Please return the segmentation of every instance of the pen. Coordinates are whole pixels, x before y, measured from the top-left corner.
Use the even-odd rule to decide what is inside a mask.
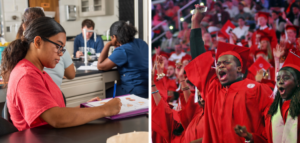
[[[115,98],[116,92],[117,80],[115,80],[114,88],[113,97],[114,98]]]

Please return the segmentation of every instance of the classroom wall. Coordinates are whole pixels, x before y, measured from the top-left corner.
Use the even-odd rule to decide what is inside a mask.
[[[1,9],[3,13],[3,21],[4,37],[6,41],[10,42],[14,40],[15,40],[17,31],[21,23],[21,18],[22,14],[24,11],[28,6],[28,1],[26,0],[1,0],[2,3],[1,8]],[[12,16],[17,16],[17,19],[15,20],[12,19]],[[11,28],[10,29],[10,32],[7,32],[7,27]]]
[[[100,35],[104,34],[105,31],[108,30],[113,22],[118,21],[118,0],[106,0],[109,12],[113,14],[101,16],[85,17],[80,17],[79,14],[79,0],[60,0],[59,3],[60,19],[60,23],[65,29],[67,33],[67,36],[75,36],[81,33],[81,22],[85,19],[87,18],[93,20],[95,23],[95,29],[97,29],[97,34],[101,34]],[[77,7],[77,17],[76,21],[66,21],[65,10],[65,5],[76,5]]]

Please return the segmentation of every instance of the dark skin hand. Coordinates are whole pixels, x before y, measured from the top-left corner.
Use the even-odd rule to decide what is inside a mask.
[[[234,56],[230,55],[224,55],[220,57],[219,57],[217,62],[216,71],[217,76],[221,84],[224,84],[232,82],[238,79],[239,77],[238,73],[241,73],[242,69],[241,70],[241,66],[237,66],[236,62],[234,60]]]
[[[251,138],[253,138],[251,133],[248,132],[245,126],[243,126],[237,125],[234,129],[237,135],[244,138],[248,141],[254,142],[253,141],[253,139]]]
[[[284,70],[280,70],[279,72],[276,81],[277,79],[277,81],[276,85],[277,83],[278,92],[279,92],[282,99],[284,99],[289,100],[292,96],[292,94],[297,86],[296,87],[297,83],[295,83],[295,79],[290,71]]]

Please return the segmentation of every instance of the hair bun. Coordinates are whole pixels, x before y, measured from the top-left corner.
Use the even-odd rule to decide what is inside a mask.
[[[27,43],[29,41],[23,36],[21,36],[21,42],[23,43]]]

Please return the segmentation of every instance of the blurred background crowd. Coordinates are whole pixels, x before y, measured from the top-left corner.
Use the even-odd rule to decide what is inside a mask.
[[[164,72],[170,81],[168,86],[169,102],[177,101],[179,89],[180,89],[177,78],[176,65],[186,65],[191,61],[190,50],[191,16],[195,4],[198,4],[207,6],[207,11],[204,18],[201,23],[202,37],[206,50],[211,52],[214,57],[217,49],[218,41],[229,43],[250,48],[249,60],[247,65],[248,69],[248,74],[247,76],[259,82],[265,82],[273,89],[275,85],[275,74],[282,66],[289,51],[294,50],[300,50],[299,28],[300,24],[300,0],[152,0],[152,65],[156,60],[157,55],[163,56],[165,70]],[[190,84],[192,90],[192,84]]]

